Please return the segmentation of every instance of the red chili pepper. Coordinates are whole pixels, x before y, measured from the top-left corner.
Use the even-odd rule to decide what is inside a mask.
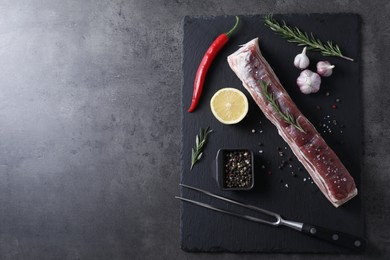
[[[188,112],[193,112],[197,106],[200,98],[204,83],[205,77],[210,66],[216,56],[225,44],[228,42],[231,35],[237,27],[239,22],[239,17],[236,16],[236,22],[232,29],[228,32],[222,34],[217,37],[208,49],[204,55],[199,66],[195,77],[193,94],[192,98],[192,102]]]

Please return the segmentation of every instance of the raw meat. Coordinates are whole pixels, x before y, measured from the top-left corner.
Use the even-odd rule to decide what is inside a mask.
[[[326,143],[315,128],[299,110],[284,88],[268,63],[261,54],[258,43],[258,38],[255,38],[241,47],[241,48],[228,57],[228,62],[232,70],[234,71],[265,115],[277,128],[280,135],[289,145],[293,152],[306,169],[315,183],[330,202],[336,207],[341,205],[352,198],[357,194],[357,190],[354,180],[348,171],[334,152]],[[304,130],[303,132],[283,120],[272,105],[267,99],[263,88],[261,82],[268,84],[268,92],[272,94],[283,113],[292,115],[296,121]]]

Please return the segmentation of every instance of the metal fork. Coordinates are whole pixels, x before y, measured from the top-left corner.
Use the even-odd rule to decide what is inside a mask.
[[[246,208],[256,211],[269,216],[275,219],[274,221],[267,220],[222,209],[212,206],[208,204],[193,200],[177,196],[174,198],[187,202],[212,210],[244,219],[258,223],[271,225],[274,226],[285,226],[304,233],[313,237],[325,240],[344,247],[357,251],[364,251],[367,243],[366,239],[361,237],[317,226],[305,223],[287,220],[282,218],[280,214],[264,209],[251,205],[246,204],[227,198],[220,196],[204,190],[183,184],[178,184],[182,187],[197,191],[211,197],[221,200]]]

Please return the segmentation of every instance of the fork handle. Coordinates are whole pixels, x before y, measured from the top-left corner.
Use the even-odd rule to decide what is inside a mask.
[[[368,241],[364,238],[350,234],[345,233],[330,229],[309,224],[303,224],[302,231],[303,232],[313,237],[324,240],[350,249],[354,251],[361,252],[365,250]]]

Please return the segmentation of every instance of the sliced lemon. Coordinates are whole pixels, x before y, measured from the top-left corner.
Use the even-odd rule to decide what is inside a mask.
[[[247,98],[240,90],[233,88],[223,88],[216,92],[211,99],[210,104],[212,113],[216,118],[219,121],[224,124],[235,124],[241,121],[246,115],[249,107]]]

